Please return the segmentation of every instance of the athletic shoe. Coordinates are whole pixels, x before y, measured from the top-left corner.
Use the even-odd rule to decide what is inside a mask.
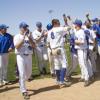
[[[72,83],[73,82],[67,82],[65,81],[64,83],[66,87],[70,87]]]
[[[81,78],[77,81],[81,82],[84,82],[84,79]]]
[[[86,87],[90,85],[90,81],[89,80],[84,82],[84,87]]]
[[[3,80],[3,85],[8,85],[10,83],[7,81]]]
[[[25,93],[24,91],[23,96],[25,100],[29,100],[30,98],[30,97],[26,91]]]
[[[56,81],[56,84],[59,85],[60,85],[60,81]]]
[[[60,89],[65,87],[66,86],[64,82],[59,82],[59,85]]]
[[[95,81],[95,79],[94,74],[91,78],[90,76],[90,79],[89,79],[91,83]]]
[[[71,76],[67,76],[65,79],[66,82],[71,82],[73,78]]]

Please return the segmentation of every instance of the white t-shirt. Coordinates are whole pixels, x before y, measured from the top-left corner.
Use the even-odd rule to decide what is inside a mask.
[[[26,37],[25,36],[24,42],[20,48],[18,49],[15,48],[15,53],[18,54],[33,54],[33,49],[30,44],[29,41],[30,40]],[[23,35],[19,34],[18,34],[14,36],[14,46],[20,42],[22,39],[23,41]]]
[[[37,40],[42,36],[42,32],[40,32],[37,30],[35,30],[35,32],[34,30],[32,34],[34,41],[35,39],[36,45],[39,46],[44,44],[44,38],[43,38],[38,42],[36,42],[36,40]]]
[[[47,42],[48,43],[50,44],[50,48],[53,49],[59,47],[63,47],[64,45],[64,38],[63,37],[68,30],[68,27],[54,27],[56,28],[52,28],[48,33]]]
[[[75,39],[83,42],[84,43],[79,45],[75,44],[75,49],[87,49],[87,45],[86,36],[83,29],[81,29],[75,32]]]

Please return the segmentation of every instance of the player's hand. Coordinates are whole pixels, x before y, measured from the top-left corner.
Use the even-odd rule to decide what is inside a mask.
[[[8,52],[12,52],[13,50],[14,49],[10,48],[9,47]]]
[[[47,34],[48,34],[46,30],[43,30],[42,35],[42,37],[47,36]]]
[[[89,13],[87,13],[86,15],[87,19],[89,17]]]

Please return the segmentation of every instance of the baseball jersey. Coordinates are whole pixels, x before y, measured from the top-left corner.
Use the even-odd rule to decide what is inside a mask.
[[[64,43],[64,38],[63,37],[68,30],[68,28],[66,27],[54,27],[56,28],[52,28],[48,33],[47,41],[49,44],[51,49],[53,49],[59,47],[63,47]]]
[[[37,40],[42,36],[42,32],[39,32],[38,30],[34,30],[36,31],[33,31],[32,35],[34,40],[36,41]],[[38,42],[36,42],[36,46],[40,46],[44,44],[44,38],[43,38]]]
[[[93,30],[89,29],[85,29],[84,31],[86,35],[88,46],[90,50],[93,50],[94,46],[93,43],[94,45],[94,39],[96,39],[96,36]]]
[[[96,37],[97,35],[96,39],[99,46],[100,46],[100,26],[98,24],[94,24],[92,27],[92,28],[94,31],[95,33],[96,31]]]
[[[76,43],[75,45],[75,49],[87,49],[87,42],[85,33],[83,29],[81,29],[75,32],[75,40],[79,40],[79,41],[83,42],[83,44],[77,45]]]
[[[33,54],[33,49],[30,44],[29,41],[28,37],[26,36],[24,40],[24,42],[21,47],[17,49],[15,47],[15,53],[18,54]],[[14,46],[19,43],[19,41],[23,40],[24,37],[22,36],[24,35],[18,34],[16,36],[15,34],[14,41]]]
[[[75,31],[73,30],[71,30],[70,35],[70,49],[72,53],[77,54],[77,49],[75,49]]]
[[[10,34],[6,33],[3,35],[4,34],[0,34],[0,54],[4,53],[8,53],[8,49],[11,48],[12,48],[13,42],[13,38]]]

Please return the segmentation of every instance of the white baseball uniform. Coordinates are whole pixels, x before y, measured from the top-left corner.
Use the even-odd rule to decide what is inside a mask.
[[[15,48],[15,52],[17,57],[17,62],[18,66],[19,76],[20,89],[22,93],[28,91],[26,90],[25,81],[29,79],[32,73],[32,58],[33,50],[29,42],[29,39],[26,37],[25,36],[24,42],[20,48],[18,49]],[[15,34],[14,41],[14,45],[16,46],[19,42],[20,41],[24,38],[23,35],[19,34],[17,34],[16,36]]]
[[[48,36],[47,41],[49,43],[51,50],[58,48],[61,50],[61,55],[52,56],[54,57],[54,62],[55,70],[60,70],[62,68],[67,68],[66,54],[65,52],[64,45],[64,41],[63,37],[66,31],[68,30],[67,27],[56,27],[54,28],[53,28],[48,32]]]
[[[89,58],[91,62],[91,65],[93,72],[96,72],[96,62],[95,55],[95,51],[93,51],[94,45],[94,41],[96,38],[96,36],[93,30],[89,29],[85,29],[88,30],[90,32],[89,37],[89,45],[88,43],[89,49]]]
[[[45,62],[48,58],[47,55],[47,48],[45,46],[44,38],[40,38],[42,39],[37,42],[36,43],[36,48],[35,52],[37,56],[38,60],[38,66],[41,73],[42,71],[44,70],[42,69],[46,67]],[[38,30],[35,30],[35,32],[34,30],[32,34],[34,39],[36,41],[42,36],[42,32],[39,32]]]
[[[54,68],[54,59],[52,55],[51,56],[51,52],[50,48],[46,49],[48,50],[48,56],[50,68],[50,73],[53,74],[55,73]]]
[[[87,57],[87,43],[85,34],[83,29],[79,29],[81,30],[77,30],[75,33],[75,39],[80,41],[84,43],[79,45],[75,44],[75,48],[77,49],[78,59],[79,64],[81,69],[81,75],[82,73],[81,77],[82,79],[89,80],[89,74],[88,70]]]

